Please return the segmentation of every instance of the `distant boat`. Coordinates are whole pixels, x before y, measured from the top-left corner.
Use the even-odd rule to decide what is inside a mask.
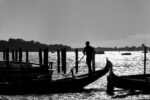
[[[121,55],[131,55],[131,53],[121,53]]]
[[[95,51],[95,54],[105,54],[105,52],[103,51]]]
[[[74,77],[68,77],[60,79],[55,80],[51,80],[51,78],[53,70],[48,70],[49,75],[43,73],[42,75],[41,71],[43,70],[40,68],[38,68],[35,72],[33,67],[32,70],[29,68],[25,68],[23,67],[19,69],[13,69],[13,70],[3,66],[3,69],[2,67],[0,68],[4,70],[0,72],[0,93],[10,93],[15,94],[22,93],[20,94],[33,93],[46,93],[51,92],[49,93],[62,92],[66,92],[64,91],[70,92],[77,91],[81,89],[87,85],[93,82],[104,75],[109,71],[109,64],[108,59],[106,65],[103,69],[95,71],[89,74],[85,74]],[[37,71],[37,76],[35,77],[28,76],[29,72],[36,73]],[[1,76],[3,75],[7,75],[5,77]],[[27,67],[25,63],[23,65]],[[37,70],[39,69],[41,69],[41,70]],[[19,62],[18,64],[20,64]],[[44,69],[43,71],[45,71]],[[9,75],[8,73],[9,71]],[[31,73],[30,75],[32,75]],[[16,78],[16,82],[15,80]],[[17,72],[14,72],[15,71]]]

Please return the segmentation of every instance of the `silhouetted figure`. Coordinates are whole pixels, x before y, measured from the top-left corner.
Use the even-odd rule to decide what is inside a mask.
[[[88,68],[90,74],[92,71],[91,63],[92,61],[93,56],[95,51],[93,47],[90,46],[90,42],[88,41],[86,41],[86,46],[83,51],[84,54],[86,54],[86,61]]]

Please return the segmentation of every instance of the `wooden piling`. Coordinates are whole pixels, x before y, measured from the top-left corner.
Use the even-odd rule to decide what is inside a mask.
[[[95,51],[93,54],[92,64],[92,68],[95,73]]]
[[[44,50],[44,65],[46,68],[47,70],[48,68],[48,48],[47,48],[45,49]]]
[[[145,45],[144,50],[144,76],[146,73],[146,59],[147,47]]]
[[[6,58],[6,50],[3,50],[3,59],[5,62]]]
[[[18,50],[15,50],[15,61],[18,61]]]
[[[76,73],[78,73],[78,62],[79,64],[78,59],[78,49],[75,49],[75,58],[76,60],[75,65],[76,69]]]
[[[64,49],[64,73],[66,73],[66,66],[67,68],[66,63],[66,56],[67,58],[66,53],[66,49]]]
[[[62,70],[65,74],[66,72],[66,49],[62,49],[61,53],[62,63]]]
[[[9,49],[7,47],[6,52],[6,66],[9,67]]]
[[[26,50],[26,61],[28,64],[29,60],[29,52],[27,48]]]
[[[64,63],[63,65],[64,60],[63,55],[63,49],[61,49],[61,71],[63,71],[63,67]]]
[[[15,61],[15,53],[14,55],[15,52],[13,48],[12,53],[12,61]]]
[[[60,73],[60,50],[57,50],[57,72]]]
[[[19,62],[22,62],[22,50],[23,49],[19,48]]]
[[[39,52],[39,64],[42,65],[42,49],[40,47]]]
[[[113,81],[111,77],[111,76],[110,74],[107,78],[107,88],[106,93],[109,95],[113,95],[114,93],[114,88]]]

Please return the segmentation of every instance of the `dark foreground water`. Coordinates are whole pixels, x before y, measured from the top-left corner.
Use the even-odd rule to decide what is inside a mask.
[[[108,74],[106,74],[106,75],[94,82],[85,87],[86,88],[82,91],[77,92],[73,93],[66,93],[48,94],[50,93],[37,95],[36,94],[16,95],[0,95],[0,100],[140,100],[150,100],[150,94],[144,94],[139,91],[138,91],[135,93],[130,93],[129,90],[124,90],[115,88],[115,94],[112,96],[107,95],[106,92],[107,85],[107,81],[106,79]],[[140,74],[143,73],[143,64],[144,54],[140,52],[132,52],[131,51],[132,55],[121,55],[122,52],[107,52],[103,55],[96,55],[96,68],[97,70],[102,68],[105,66],[106,62],[106,57],[113,63],[114,67],[114,72],[118,75]],[[74,54],[73,52],[69,52],[68,54],[67,52],[67,65],[71,67],[74,63]],[[87,72],[87,68],[85,62],[85,58],[79,63],[80,69],[79,74],[85,73]],[[30,61],[33,62],[38,62],[38,55],[35,51],[35,53],[30,53]],[[54,66],[56,66],[56,53],[51,54],[50,52],[49,55],[49,61],[53,61],[54,62]],[[147,55],[147,69],[146,73],[150,73],[150,56],[149,52]],[[64,77],[61,74],[57,75],[54,72],[53,79]],[[79,60],[82,56],[82,53],[80,53]],[[2,55],[1,53],[0,56]]]

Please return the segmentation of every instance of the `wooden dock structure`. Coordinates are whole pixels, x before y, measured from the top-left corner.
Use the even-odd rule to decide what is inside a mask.
[[[30,63],[29,57],[30,59],[30,53],[28,49],[27,49],[23,51],[22,49],[23,48],[19,48],[18,50],[11,49],[13,50],[9,50],[9,48],[5,48],[7,49],[3,50],[3,61],[5,61],[8,68],[10,63],[11,62],[18,62],[20,63],[24,62],[25,63]],[[66,74],[67,68],[67,50],[64,48],[60,50],[57,50],[56,54],[57,58],[56,64],[57,62],[57,68],[54,69],[57,69],[57,73],[64,72],[62,73]],[[38,52],[39,66],[42,67],[44,66],[46,70],[47,69],[53,69],[53,62],[50,62],[49,59],[49,52],[48,48],[42,49],[40,48]],[[80,64],[79,57],[79,50],[77,49],[74,50],[75,56],[74,65],[72,66],[68,66],[71,67],[75,67],[72,69],[76,69],[74,70],[77,74],[78,73],[79,67],[79,62]],[[93,57],[92,63],[93,71],[95,71],[95,54]],[[23,52],[25,53],[25,58],[23,61],[22,57],[23,59]],[[12,61],[11,61],[10,60],[11,57],[12,59]],[[12,57],[9,56],[12,55]]]

